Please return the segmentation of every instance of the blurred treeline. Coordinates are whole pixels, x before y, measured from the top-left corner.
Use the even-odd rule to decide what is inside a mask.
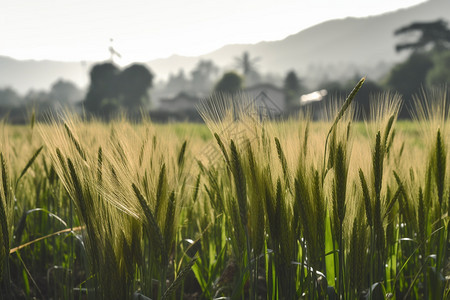
[[[66,107],[75,109],[85,97],[85,91],[84,91],[71,82],[59,79],[52,85],[48,91],[30,89],[25,95],[21,95],[11,87],[0,88],[0,117],[5,118],[12,123],[23,123],[29,119],[28,115],[31,111],[42,112],[47,112],[56,111],[63,107]]]
[[[293,69],[281,75],[263,74],[258,71],[258,62],[264,58],[252,57],[251,53],[245,52],[240,56],[232,58],[235,64],[222,71],[213,61],[203,60],[187,75],[182,69],[165,80],[155,81],[156,75],[143,64],[133,64],[121,70],[112,61],[95,64],[90,71],[90,85],[85,89],[81,89],[71,82],[60,79],[53,84],[48,91],[31,90],[23,96],[10,87],[0,88],[0,118],[4,118],[13,123],[23,123],[27,118],[27,112],[34,111],[40,112],[57,111],[64,107],[106,120],[123,113],[133,116],[146,114],[150,111],[157,112],[161,99],[173,98],[181,94],[194,99],[206,98],[214,92],[234,92],[259,84],[268,83],[283,90],[289,111],[300,106],[300,96],[318,90],[327,89],[328,95],[322,103],[347,94],[361,76],[366,75],[363,70],[354,73],[354,80],[330,81],[325,78],[316,86],[307,86],[308,74],[300,74]],[[409,24],[395,31],[393,34],[409,38],[412,36],[414,40],[397,44],[396,51],[409,51],[408,59],[391,67],[380,80],[372,80],[369,75],[356,100],[364,112],[368,112],[371,104],[370,95],[388,91],[397,92],[402,95],[404,104],[399,116],[401,118],[410,118],[408,110],[415,94],[419,94],[426,87],[447,85],[450,81],[450,30],[446,22],[440,20],[431,22]]]

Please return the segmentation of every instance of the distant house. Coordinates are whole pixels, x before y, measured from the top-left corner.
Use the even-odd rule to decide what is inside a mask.
[[[159,99],[159,107],[155,110],[150,111],[150,116],[152,120],[157,122],[178,121],[185,121],[200,122],[202,121],[201,117],[197,111],[197,105],[202,97],[198,96],[191,95],[185,92],[182,92],[173,97],[167,97]]]
[[[265,83],[246,88],[242,91],[242,95],[248,99],[252,105],[256,107],[260,113],[271,117],[275,116],[279,116],[286,112],[286,108],[285,95],[283,90],[271,84]],[[205,95],[201,96],[192,95],[185,92],[181,92],[174,97],[161,98],[159,102],[160,104],[157,111],[153,111],[153,115],[164,118],[181,120],[186,119],[198,118],[197,110],[197,106],[201,100],[207,98]]]
[[[284,91],[280,88],[272,84],[267,83],[263,83],[246,88],[243,91],[244,95],[247,95],[253,102],[258,109],[259,110],[265,110],[269,115],[274,116],[280,115],[286,112],[287,106],[286,101],[286,97]]]
[[[200,97],[190,95],[184,92],[182,92],[174,97],[170,98],[164,98],[160,99],[160,103],[159,110],[170,113],[176,113],[190,111],[195,111],[197,103],[200,101]]]

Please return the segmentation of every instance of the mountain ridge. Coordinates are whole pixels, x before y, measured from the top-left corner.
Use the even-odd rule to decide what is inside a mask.
[[[269,71],[282,76],[289,70],[293,69],[299,72],[300,77],[309,77],[329,71],[329,79],[340,78],[344,76],[353,76],[355,72],[362,71],[372,79],[381,77],[383,71],[387,70],[389,66],[406,58],[408,52],[400,53],[395,53],[395,44],[401,40],[393,35],[394,30],[400,27],[416,21],[433,21],[440,18],[449,20],[450,16],[445,11],[450,11],[450,0],[430,0],[429,1],[407,8],[379,15],[361,18],[349,17],[341,19],[329,20],[300,31],[281,40],[273,41],[263,41],[252,44],[236,44],[226,45],[214,51],[198,56],[188,56],[174,55],[164,58],[144,62],[156,76],[155,80],[165,79],[171,74],[177,73],[181,68],[188,74],[200,60],[213,60],[215,64],[224,69],[232,69],[234,57],[242,55],[243,51],[248,51],[252,57],[260,57],[261,59],[257,66],[259,71],[265,73]],[[72,81],[83,88],[88,85],[88,73],[91,66],[95,62],[57,62],[49,60],[38,61],[34,60],[21,60],[0,56],[0,87],[11,86],[23,94],[28,88],[41,89],[48,89],[52,83],[60,78]],[[384,69],[377,67],[381,64],[385,65]]]
[[[310,64],[349,63],[361,65],[365,64],[372,67],[384,60],[388,63],[394,63],[402,60],[406,57],[406,53],[395,53],[395,44],[398,40],[393,33],[395,29],[416,21],[430,21],[440,18],[450,17],[443,12],[450,11],[450,1],[432,0],[407,8],[379,15],[361,18],[350,17],[326,21],[308,28],[278,41],[266,41],[253,44],[242,44],[226,45],[215,51],[198,57],[198,59],[211,59],[220,66],[226,68],[235,56],[241,55],[243,51],[247,51],[254,57],[258,56],[262,58],[260,63],[261,71],[285,72],[289,69],[295,69],[304,72]],[[159,70],[162,65],[170,66],[170,58],[151,61],[146,64]],[[176,59],[179,66],[185,58],[184,66],[194,67],[196,61],[191,57],[184,57],[178,56]],[[306,58],[304,63],[295,63],[296,56]],[[372,51],[367,50],[367,45],[371,45]],[[376,27],[381,27],[381,30],[370,30]],[[365,35],[362,28],[371,34]],[[340,42],[350,40],[344,44]],[[160,70],[164,73],[169,70]]]

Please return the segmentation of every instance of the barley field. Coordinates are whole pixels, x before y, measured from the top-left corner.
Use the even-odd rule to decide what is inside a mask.
[[[344,102],[327,108],[322,121],[310,121],[307,113],[291,119],[276,122],[267,119],[242,95],[234,98],[218,95],[198,107],[206,124],[154,124],[148,119],[137,125],[121,119],[107,124],[67,114],[43,123],[35,123],[32,117],[28,126],[0,125],[0,271],[1,299],[447,299],[450,294],[450,229],[449,225],[450,189],[449,143],[450,139],[448,92],[444,90],[431,90],[416,98],[414,108],[416,120],[396,122],[402,98],[395,94],[374,95],[372,113],[364,123],[353,121],[356,109],[351,102],[364,80],[360,81]]]

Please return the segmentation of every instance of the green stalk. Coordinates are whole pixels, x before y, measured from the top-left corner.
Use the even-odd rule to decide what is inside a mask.
[[[250,240],[248,231],[248,227],[243,224],[246,238],[247,255],[247,259],[248,269],[250,273],[250,286],[249,290],[250,300],[256,299],[254,294],[256,285],[254,279],[254,271],[255,271],[252,266],[251,260],[252,250],[251,252]]]
[[[370,257],[369,265],[370,263],[369,284],[369,300],[372,300],[372,295],[373,275],[373,268],[374,250],[375,242],[374,231],[373,226],[370,226],[370,254],[369,259]]]
[[[10,286],[11,281],[9,259],[10,245],[7,214],[8,200],[8,175],[7,171],[6,162],[2,153],[0,151],[1,169],[3,187],[3,191],[4,195],[0,195],[0,223],[2,232],[3,240],[3,246],[5,254],[4,261],[5,266],[5,270],[0,270],[0,282],[2,286],[4,286],[5,291],[4,291],[7,296],[11,295]],[[0,296],[3,296],[3,290],[0,294]],[[2,263],[4,262],[0,262],[0,267]]]
[[[347,97],[344,103],[336,116],[334,121],[327,134],[325,145],[324,153],[323,166],[322,181],[323,181],[327,172],[325,162],[327,157],[328,141],[330,135],[340,119],[341,119],[345,112],[349,107],[357,93],[362,86],[365,81],[365,77],[364,77],[360,79],[360,80],[356,85],[351,92]]]
[[[72,234],[70,245],[69,269],[69,277],[70,289],[72,289],[74,285],[73,286],[74,281],[73,281],[74,261],[74,241],[73,236]],[[72,233],[73,235],[73,202],[74,201],[70,200],[69,205],[69,226]],[[69,298],[72,300],[73,298],[73,293],[69,293]]]

